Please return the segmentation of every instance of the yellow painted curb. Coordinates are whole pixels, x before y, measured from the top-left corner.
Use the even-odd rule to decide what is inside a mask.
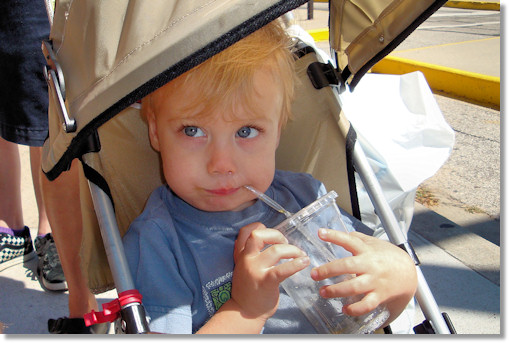
[[[307,30],[307,31],[313,38],[315,42],[324,41],[328,41],[329,39],[329,32],[328,28],[324,28],[322,29],[313,29]]]
[[[468,1],[454,0],[450,0],[442,7],[449,7],[467,9],[483,10],[487,10],[500,11],[500,2],[488,1]]]
[[[434,92],[441,93],[458,98],[472,101],[481,105],[500,109],[500,78],[460,70],[407,59],[393,56],[387,56],[375,65],[371,71],[376,73],[400,75],[416,71],[421,71],[425,76],[430,87]]]
[[[487,1],[465,0],[448,0],[444,6],[445,7],[449,7],[469,9],[488,10],[496,10],[500,11],[500,1]],[[329,0],[314,0],[314,2],[329,2]]]

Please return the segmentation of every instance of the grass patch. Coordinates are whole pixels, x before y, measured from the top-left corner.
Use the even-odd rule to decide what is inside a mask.
[[[416,198],[415,200],[419,203],[426,206],[431,207],[438,206],[439,202],[439,201],[433,194],[430,190],[424,187],[420,186],[417,189],[416,194]]]
[[[476,206],[469,206],[465,208],[466,212],[473,214],[475,214],[486,213],[483,210]]]

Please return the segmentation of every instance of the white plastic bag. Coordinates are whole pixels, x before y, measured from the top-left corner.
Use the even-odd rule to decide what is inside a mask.
[[[346,116],[356,131],[359,143],[363,149],[389,203],[404,233],[407,233],[413,216],[415,196],[417,188],[423,181],[434,175],[450,156],[454,143],[454,132],[445,120],[424,76],[420,71],[403,75],[365,74],[353,92],[346,90],[340,93],[339,100]],[[374,230],[374,236],[381,237],[383,233],[380,221],[375,214],[371,201],[357,174],[356,181],[362,221]],[[286,30],[291,36],[304,42],[314,48],[319,59],[324,63],[334,63],[328,54],[317,47],[312,37],[298,25],[292,25]]]
[[[339,97],[344,112],[357,133],[358,141],[363,149],[389,203],[394,212],[403,232],[407,233],[413,216],[415,196],[417,188],[423,181],[434,175],[450,156],[454,143],[454,132],[444,119],[441,111],[422,73],[414,72],[409,74],[399,75],[366,74],[356,87],[353,92],[343,91]],[[372,204],[360,179],[356,179],[362,221],[375,231],[374,236],[381,236],[381,224],[374,212]]]

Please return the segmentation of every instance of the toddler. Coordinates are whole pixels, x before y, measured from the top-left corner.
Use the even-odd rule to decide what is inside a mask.
[[[292,212],[296,212],[326,193],[324,185],[307,174],[275,170],[275,154],[283,126],[289,118],[295,77],[290,40],[277,21],[267,25],[155,91],[142,100],[142,111],[148,122],[151,146],[160,152],[166,184],[156,189],[151,195],[142,214],[132,223],[123,240],[135,286],[143,296],[143,303],[149,317],[151,330],[166,333],[316,333],[294,302],[279,286],[280,282],[307,266],[310,260],[300,249],[288,243],[283,235],[272,228],[285,219],[284,215],[269,208],[243,186],[249,185],[263,192]],[[356,316],[369,312],[382,303],[391,311],[385,326],[399,315],[415,293],[417,281],[414,263],[403,250],[387,242],[356,232],[348,234],[322,229],[319,238],[348,249],[354,255],[313,269],[311,276],[315,281],[346,273],[357,275],[352,280],[321,288],[320,295],[324,297],[338,297],[365,294],[363,300],[342,308],[346,314]],[[355,227],[363,224],[345,213],[345,224]]]

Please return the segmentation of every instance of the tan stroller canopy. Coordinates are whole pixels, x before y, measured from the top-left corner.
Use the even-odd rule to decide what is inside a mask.
[[[63,129],[61,123],[50,122],[50,136],[45,145],[43,169],[49,179],[53,179],[69,167],[71,160],[90,150],[86,142],[99,126],[130,105],[149,93],[271,21],[304,4],[308,0],[160,0],[156,1],[130,0],[105,1],[99,0],[59,0],[56,5],[51,33],[44,52],[55,74],[50,83],[50,96],[58,99],[57,88],[60,93],[60,107],[57,101],[51,102],[50,111],[65,112],[76,127]],[[342,77],[352,88],[369,68],[393,49],[411,32],[443,4],[446,0],[356,0],[330,0],[330,44],[337,54],[338,70]]]

